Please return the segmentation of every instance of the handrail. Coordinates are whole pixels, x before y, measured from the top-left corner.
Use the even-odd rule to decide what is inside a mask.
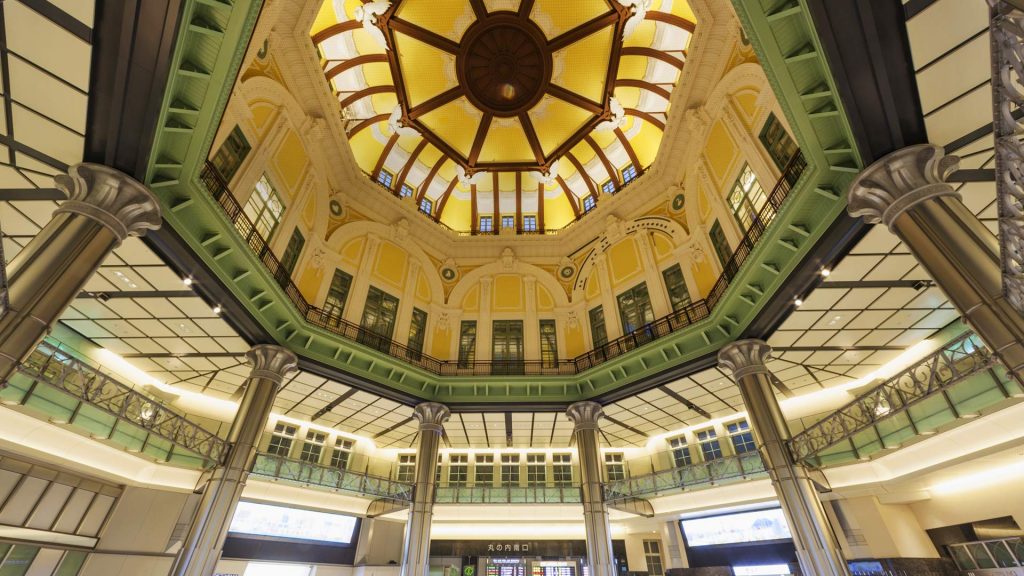
[[[605,500],[610,502],[692,487],[710,485],[729,480],[744,479],[753,476],[759,476],[766,472],[760,453],[753,451],[707,461],[695,463],[605,483]]]
[[[635,330],[571,359],[551,361],[532,360],[514,361],[485,361],[461,362],[457,360],[442,360],[400,344],[389,337],[353,323],[308,302],[268,244],[245,214],[243,208],[229,188],[226,181],[209,160],[203,167],[200,178],[213,198],[221,207],[245,242],[269,272],[308,323],[349,340],[354,341],[440,376],[480,376],[503,375],[543,376],[576,375],[683,328],[708,318],[780,209],[808,165],[799,150],[789,162],[733,254],[723,267],[723,271],[707,296]]]
[[[435,503],[440,504],[513,504],[578,503],[582,502],[580,488],[574,485],[558,486],[514,486],[510,485],[492,486],[450,486],[435,488]]]
[[[127,421],[159,437],[205,458],[213,464],[219,464],[225,456],[229,445],[226,440],[194,423],[163,404],[138,392],[83,362],[43,341],[18,368],[18,372],[34,380],[44,382],[119,419]]]
[[[288,458],[266,453],[258,453],[251,471],[252,475],[310,485],[320,486],[358,494],[406,502],[411,501],[413,486],[410,484],[361,472]]]
[[[975,333],[967,332],[947,343],[939,349],[896,374],[796,435],[789,442],[789,449],[798,461],[808,459],[886,419],[908,410],[913,405],[947,389],[973,375],[994,366],[998,361]]]

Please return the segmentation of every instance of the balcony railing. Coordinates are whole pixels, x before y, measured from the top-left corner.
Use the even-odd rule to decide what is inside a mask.
[[[225,180],[211,163],[207,162],[200,174],[201,180],[243,239],[308,323],[346,339],[362,344],[440,376],[484,376],[497,375],[552,376],[578,374],[686,327],[708,318],[775,217],[808,164],[799,150],[789,162],[733,254],[723,267],[723,272],[706,297],[640,328],[571,359],[551,361],[530,360],[511,362],[441,360],[406,346],[342,318],[335,312],[329,312],[308,302],[302,294],[286,269],[247,216]]]
[[[759,454],[755,451],[655,472],[644,475],[609,482],[605,484],[605,497],[608,502],[636,497],[648,497],[688,490],[766,476],[765,468]]]
[[[435,493],[435,502],[439,504],[540,504],[581,503],[581,498],[580,488],[576,486],[511,486],[507,485],[499,486],[450,486],[444,487],[437,487]]]
[[[256,458],[251,474],[254,476],[300,484],[322,487],[361,495],[400,501],[412,501],[412,485],[394,480],[355,471],[292,459],[260,452]]]
[[[1012,397],[1019,397],[1024,389],[1019,382],[1007,375],[977,335],[969,332],[950,341],[938,350],[868,391],[792,438],[789,445],[795,458],[817,466],[843,463],[865,458],[876,452],[898,446],[910,438],[929,433],[966,415],[973,415]]]
[[[21,405],[47,415],[51,421],[69,426],[80,431],[165,462],[196,468],[212,468],[222,460],[228,448],[226,441],[165,406],[49,344],[44,342],[19,367],[0,394],[3,403]]]

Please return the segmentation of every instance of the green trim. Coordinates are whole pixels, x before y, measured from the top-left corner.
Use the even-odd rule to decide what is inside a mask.
[[[195,32],[192,27],[182,28],[174,57],[174,74],[163,103],[160,125],[146,180],[162,200],[164,217],[274,339],[299,354],[408,395],[448,403],[569,402],[596,397],[709,354],[739,336],[845,207],[844,191],[861,164],[804,3],[788,2],[782,10],[764,11],[756,3],[733,0],[809,165],[779,214],[708,319],[575,376],[531,377],[511,376],[441,377],[307,324],[253,252],[249,250],[200,181],[199,174],[213,140],[259,12],[260,0],[238,0],[232,5],[213,0],[185,0],[186,21],[202,20],[224,31],[218,36]]]

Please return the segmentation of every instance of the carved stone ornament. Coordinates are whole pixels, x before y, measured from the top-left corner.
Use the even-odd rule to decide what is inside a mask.
[[[393,226],[392,231],[393,237],[395,241],[400,243],[405,241],[409,235],[409,228],[410,226],[408,220],[404,218],[400,220]]]
[[[311,255],[310,262],[311,267],[318,270],[323,268],[325,261],[325,257],[326,253],[325,250],[319,247],[315,247]]]
[[[419,429],[422,431],[434,431],[440,433],[445,422],[447,422],[450,416],[450,411],[447,406],[434,402],[424,402],[417,405],[414,409],[414,416],[419,422]]]
[[[613,244],[624,237],[625,233],[625,227],[621,219],[620,219],[614,215],[608,215],[606,218],[606,233],[605,235],[609,244]]]
[[[941,196],[961,197],[946,180],[959,166],[959,157],[945,154],[943,148],[932,144],[920,144],[897,150],[880,159],[865,169],[850,186],[848,212],[854,216],[863,216],[868,223],[883,223],[891,229],[896,219],[904,212],[921,202]]]
[[[506,247],[502,252],[500,259],[502,267],[505,271],[512,271],[515,265],[516,259],[514,251],[510,248]]]
[[[749,375],[760,373],[771,374],[765,363],[771,358],[772,349],[765,341],[754,339],[747,339],[733,342],[720,349],[718,355],[719,367],[729,372],[736,382]]]
[[[80,214],[96,221],[108,228],[122,241],[129,236],[143,236],[146,231],[159,229],[162,223],[160,205],[156,197],[146,186],[123,173],[107,166],[90,163],[81,163],[69,167],[68,174],[54,176],[55,185],[67,195],[68,199],[55,210],[54,214],[67,213]]]
[[[245,354],[252,367],[250,378],[264,378],[280,384],[287,375],[297,369],[298,360],[295,354],[286,348],[275,345],[256,345]]]
[[[579,329],[580,325],[579,319],[578,315],[576,311],[568,311],[567,314],[567,324],[569,328],[574,330]]]
[[[566,413],[567,417],[574,423],[574,430],[589,429],[598,429],[598,423],[603,414],[602,406],[599,403],[591,401],[581,401],[573,404],[568,407]]]

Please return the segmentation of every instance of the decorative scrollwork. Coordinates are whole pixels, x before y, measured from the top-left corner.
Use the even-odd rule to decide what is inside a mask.
[[[1024,315],[1024,141],[1024,93],[1018,88],[1024,84],[1024,13],[1003,0],[988,0],[991,6],[990,35],[992,58],[992,84],[994,111],[995,163],[999,233],[1003,288],[1008,301]]]
[[[877,422],[905,410],[911,405],[942,391],[976,373],[991,367],[996,363],[996,359],[975,334],[968,332],[951,341],[938,350],[898,373],[792,438],[789,443],[790,449],[797,460],[806,460],[872,426]]]

